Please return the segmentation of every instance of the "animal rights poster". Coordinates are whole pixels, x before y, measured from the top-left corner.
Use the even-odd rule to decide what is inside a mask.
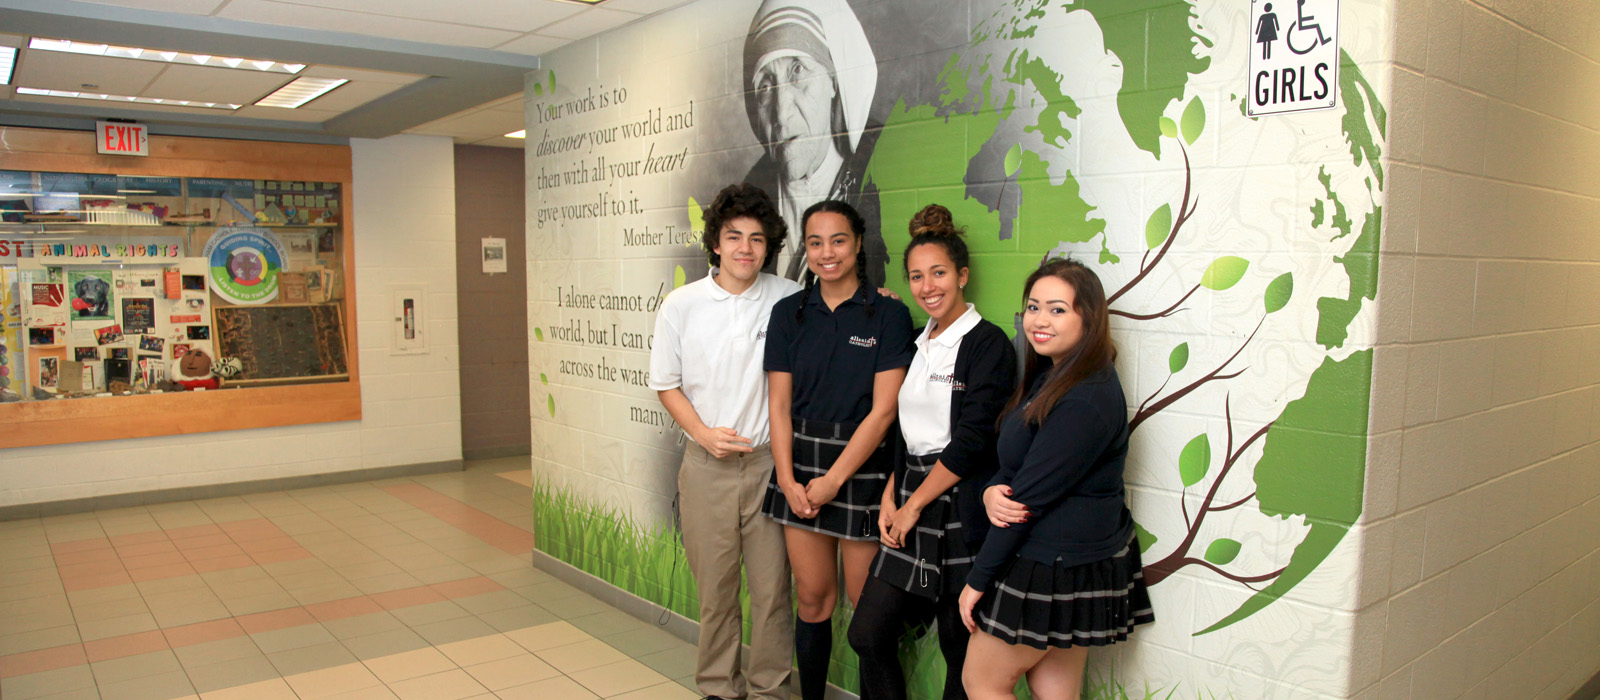
[[[807,272],[798,231],[802,211],[824,198],[848,201],[866,218],[867,273],[871,281],[908,297],[901,260],[912,214],[931,202],[949,207],[973,251],[968,297],[986,318],[1015,335],[1022,306],[1022,280],[1048,256],[1071,256],[1093,267],[1106,286],[1132,430],[1126,482],[1158,622],[1127,649],[1094,662],[1102,697],[1160,689],[1156,696],[1299,697],[1347,684],[1367,440],[1378,241],[1384,196],[1385,105],[1369,66],[1382,65],[1387,35],[1377,0],[1343,0],[1338,25],[1337,103],[1330,109],[1250,118],[1241,79],[1260,50],[1247,3],[999,0],[702,0],[552,51],[526,81],[528,253],[535,485],[542,550],[678,612],[694,614],[693,585],[676,561],[672,504],[684,437],[646,382],[656,310],[667,293],[710,272],[701,244],[703,211],[719,188],[747,180],[772,195],[791,231],[770,272],[799,280]],[[608,523],[639,551],[597,547],[563,522]],[[1302,43],[1308,23],[1277,2],[1282,35]],[[943,673],[936,649],[912,654],[922,679]],[[1305,12],[1330,31],[1336,18],[1308,4]],[[836,663],[834,682],[853,690],[854,675]],[[936,697],[935,683],[913,682],[913,697]]]

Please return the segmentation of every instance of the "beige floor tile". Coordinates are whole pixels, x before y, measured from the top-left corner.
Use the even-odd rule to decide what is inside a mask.
[[[437,649],[430,647],[421,649],[369,659],[364,662],[369,670],[385,683],[391,683],[454,669],[458,666]]]
[[[627,656],[601,641],[593,639],[586,641],[555,648],[536,651],[536,655],[565,674],[571,675],[576,672],[625,660]]]
[[[153,652],[91,663],[91,667],[98,684],[104,686],[109,683],[115,683],[148,676],[171,673],[183,673],[183,668],[171,650]]]
[[[359,662],[288,676],[284,679],[302,700],[313,700],[352,692],[363,689],[382,685],[382,681]]]
[[[613,700],[696,700],[700,697],[697,692],[692,691],[675,682],[670,681],[637,690],[612,696]]]
[[[389,684],[389,688],[402,700],[459,700],[488,691],[471,676],[464,671],[457,669]]]
[[[525,649],[502,634],[494,634],[440,645],[439,650],[458,665],[464,667],[526,653]]]
[[[93,689],[97,685],[89,666],[74,666],[55,670],[0,679],[0,695],[7,700],[28,700],[70,690]]]
[[[254,656],[225,661],[209,665],[186,667],[187,674],[196,691],[202,694],[217,690],[249,685],[279,678],[281,673],[263,656]]]
[[[80,621],[78,626],[80,635],[85,642],[160,629],[154,617],[150,613],[141,612],[123,617]]]
[[[329,697],[320,700],[400,700],[387,686],[379,685]]]
[[[497,697],[503,700],[592,700],[598,696],[567,676],[557,676],[552,678],[521,686],[517,686],[496,692]]]
[[[658,673],[632,658],[567,674],[576,681],[601,697],[608,697],[645,688],[651,686],[671,682],[668,678]]]
[[[517,655],[471,666],[465,667],[466,671],[491,691],[497,691],[561,675],[557,670],[531,654],[524,652]]]
[[[200,693],[201,700],[300,700],[283,679],[277,678],[246,685]]]
[[[178,671],[142,677],[109,684],[100,682],[99,689],[103,700],[171,700],[195,694],[195,692],[185,673]]]
[[[592,639],[591,635],[563,621],[526,628],[505,633],[507,637],[532,652],[568,645]]]
[[[44,649],[75,643],[81,640],[76,626],[70,624],[60,626],[8,635],[0,637],[0,656]]]

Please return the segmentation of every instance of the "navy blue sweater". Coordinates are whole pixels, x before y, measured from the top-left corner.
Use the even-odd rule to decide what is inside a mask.
[[[998,439],[999,468],[988,485],[1007,484],[1014,490],[1011,498],[1027,506],[1034,515],[1026,522],[989,530],[967,583],[981,591],[1018,555],[1040,563],[1073,566],[1111,558],[1127,543],[1134,526],[1125,502],[1124,469],[1129,434],[1125,398],[1115,368],[1107,368],[1072,387],[1055,405],[1040,426],[1026,424],[1021,407],[1009,413],[1001,423]],[[1040,387],[1037,381],[1029,395],[1030,402]]]

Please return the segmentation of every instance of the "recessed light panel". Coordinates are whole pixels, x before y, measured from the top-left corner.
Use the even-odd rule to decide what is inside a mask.
[[[307,64],[292,64],[273,61],[162,50],[41,38],[30,39],[29,49],[171,63],[182,65],[191,65],[293,74],[297,74],[305,68]]]
[[[17,49],[10,47],[0,47],[0,85],[6,85],[10,83],[12,77]]]
[[[348,82],[347,79],[314,78],[300,77],[283,86],[266,97],[256,102],[256,106],[291,108],[297,108]]]
[[[108,102],[119,102],[180,107],[237,110],[242,105],[232,104],[132,96],[114,95],[85,92],[42,89],[27,87],[16,87],[15,92],[22,95],[93,100]]]
[[[526,138],[526,130],[520,130],[506,134],[505,135],[507,138],[524,139]]]

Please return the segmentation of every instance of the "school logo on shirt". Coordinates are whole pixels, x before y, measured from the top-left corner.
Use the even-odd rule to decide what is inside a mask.
[[[756,341],[763,341],[767,336],[767,330],[759,330],[756,335]]]
[[[929,380],[931,383],[942,384],[946,384],[951,386],[952,391],[961,391],[966,389],[966,384],[955,380],[953,374],[946,374],[930,373]]]
[[[851,336],[848,342],[853,345],[865,348],[872,348],[877,346],[879,340],[875,337],[863,338],[856,336]]]

